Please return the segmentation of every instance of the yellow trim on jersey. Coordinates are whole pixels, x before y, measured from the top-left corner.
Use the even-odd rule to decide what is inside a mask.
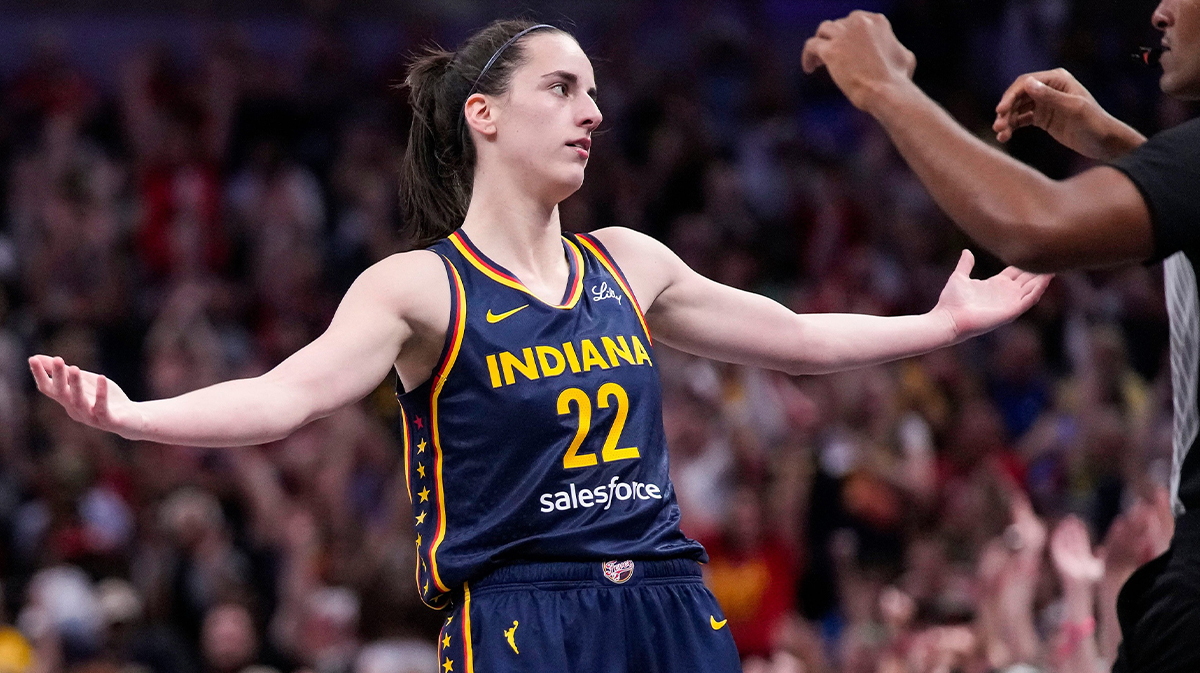
[[[471,599],[469,585],[464,581],[463,635],[464,639],[464,654],[466,662],[466,673],[474,673],[473,662],[473,646],[471,634],[470,611],[470,605]]]
[[[406,415],[403,406],[400,406],[404,465],[406,485],[406,491],[411,505],[412,501],[412,496],[410,480],[410,438]]]
[[[568,239],[563,239],[571,253],[574,270],[573,284],[565,304],[553,304],[545,301],[536,295],[517,279],[506,276],[494,269],[470,247],[459,238],[458,231],[447,238],[471,264],[491,279],[503,285],[530,295],[542,303],[553,308],[562,309],[571,309],[576,305],[583,293],[583,277],[585,268],[581,251]]]
[[[579,235],[578,240],[593,253],[603,266],[607,269],[629,298],[648,340],[653,344],[653,340],[651,336],[640,305],[621,274],[615,267],[615,261],[611,261],[598,247],[591,242],[587,236]]]
[[[430,410],[431,432],[435,455],[435,476],[437,491],[438,529],[429,551],[430,571],[436,587],[443,592],[448,592],[449,588],[441,581],[436,565],[436,552],[444,538],[446,527],[446,515],[443,476],[443,452],[438,429],[438,415],[437,401],[446,380],[455,363],[464,336],[466,319],[466,302],[465,291],[459,272],[447,258],[448,267],[454,280],[457,296],[454,330],[446,360],[438,374],[431,393]]]

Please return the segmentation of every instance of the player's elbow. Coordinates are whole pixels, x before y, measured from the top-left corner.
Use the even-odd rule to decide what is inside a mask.
[[[278,368],[259,377],[261,398],[266,412],[275,420],[275,434],[281,438],[289,435],[310,422],[328,414],[319,407],[320,397],[308,382],[289,375],[289,372],[280,372]]]
[[[1007,229],[1017,233],[1004,240],[993,252],[1006,264],[1034,273],[1053,273],[1062,271],[1069,267],[1072,261],[1069,248],[1064,251],[1060,237],[1055,234],[1065,229],[1058,215],[1052,212],[1026,218],[1019,222],[1012,223]]]

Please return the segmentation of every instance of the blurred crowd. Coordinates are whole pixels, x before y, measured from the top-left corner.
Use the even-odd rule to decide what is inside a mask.
[[[42,39],[0,95],[0,673],[435,673],[440,616],[422,605],[413,584],[414,536],[397,445],[394,376],[368,398],[271,445],[219,450],[130,442],[83,427],[34,391],[24,358],[39,351],[111,376],[133,399],[164,398],[222,380],[260,374],[321,333],[348,284],[370,263],[408,247],[396,202],[398,165],[409,121],[400,81],[407,53],[439,32],[436,21],[416,20],[392,62],[367,73],[356,67],[334,17],[320,16],[290,62],[257,50],[236,25],[212,32],[199,59],[184,65],[168,44],[134,44],[112,58],[113,88],[88,79],[60,41]],[[838,375],[800,378],[700,360],[659,347],[666,427],[685,533],[702,541],[712,557],[705,572],[751,673],[952,673],[1107,670],[1117,651],[1116,592],[1135,567],[1166,549],[1174,523],[1165,487],[1170,468],[1171,398],[1161,269],[1151,266],[1060,276],[1028,316],[981,339],[911,360]],[[801,312],[912,313],[932,307],[965,241],[937,209],[873,122],[851,109],[826,79],[802,77],[796,63],[803,35],[781,42],[770,24],[781,3],[623,3],[632,16],[587,27],[605,119],[583,189],[561,206],[564,226],[578,232],[617,224],[662,238],[695,269],[724,283],[766,294]],[[1146,39],[1151,2],[900,0],[888,10],[898,33],[919,58],[918,81],[970,128],[985,137],[999,93],[1021,72],[1064,64],[1114,113],[1149,134],[1194,112],[1159,96],[1153,72],[1136,70],[1125,54]],[[1010,151],[1058,178],[1087,166],[1035,131],[1022,131]],[[669,60],[645,45],[667,33],[679,35]],[[982,255],[980,274],[1002,266]],[[827,2],[831,18],[852,4]]]

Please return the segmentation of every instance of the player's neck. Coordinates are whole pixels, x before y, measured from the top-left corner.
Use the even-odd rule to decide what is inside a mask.
[[[557,204],[548,202],[515,185],[498,185],[493,182],[477,180],[462,228],[478,248],[487,256],[514,274],[529,286],[557,287],[564,283],[567,269],[561,241],[561,228]]]

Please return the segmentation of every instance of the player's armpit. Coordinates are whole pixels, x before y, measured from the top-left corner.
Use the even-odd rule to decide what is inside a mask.
[[[288,358],[264,377],[297,393],[308,409],[307,419],[321,417],[368,394],[385,377],[414,335],[423,332],[436,334],[439,344],[449,319],[449,288],[441,258],[426,251],[412,251],[387,258],[364,271],[344,296],[329,326],[321,336]]]
[[[1146,261],[1153,254],[1154,240],[1150,211],[1142,194],[1132,180],[1119,170],[1106,166],[1094,168],[1054,185],[1052,203],[1038,219],[1018,226],[1023,233],[995,252],[1008,263],[1026,270],[1043,273],[1083,268],[1095,268]]]

